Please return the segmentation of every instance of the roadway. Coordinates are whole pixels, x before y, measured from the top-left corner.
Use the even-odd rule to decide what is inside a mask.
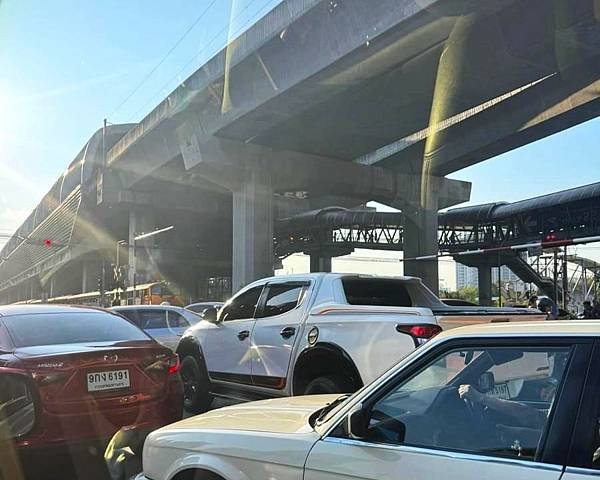
[[[28,480],[125,480],[142,471],[141,459],[139,455],[126,455],[126,460],[113,470],[113,475],[109,469],[100,450],[92,447],[88,448],[69,448],[59,451],[54,451],[44,457],[36,452],[35,464],[31,465]],[[214,409],[233,404],[232,400],[216,399],[210,409]],[[184,412],[184,418],[189,418],[190,414]]]

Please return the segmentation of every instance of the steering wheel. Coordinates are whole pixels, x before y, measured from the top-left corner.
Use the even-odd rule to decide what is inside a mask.
[[[472,420],[482,423],[485,421],[485,415],[486,407],[479,403],[474,402],[465,397],[461,399],[464,401],[467,410]]]

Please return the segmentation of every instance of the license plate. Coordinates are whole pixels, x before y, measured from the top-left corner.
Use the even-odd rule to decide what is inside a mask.
[[[97,372],[92,372],[87,374],[87,388],[89,392],[109,390],[126,388],[130,387],[129,371],[126,369],[124,370],[117,370]]]
[[[496,398],[503,399],[507,400],[510,399],[510,393],[509,388],[507,384],[498,384],[488,394],[489,395]]]

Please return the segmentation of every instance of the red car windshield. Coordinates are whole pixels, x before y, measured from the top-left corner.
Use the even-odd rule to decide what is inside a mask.
[[[33,346],[67,344],[94,342],[126,341],[137,340],[149,340],[148,336],[141,330],[120,317],[102,312],[95,312],[91,313],[72,313],[34,314],[7,316],[2,319],[16,348]]]

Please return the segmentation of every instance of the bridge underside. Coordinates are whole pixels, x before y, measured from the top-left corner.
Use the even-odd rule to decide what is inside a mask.
[[[290,0],[284,2],[195,73],[109,151],[109,162],[127,189],[181,154],[187,173],[229,190],[233,194],[234,269],[240,268],[233,288],[272,271],[270,236],[274,216],[271,194],[299,194],[314,200],[329,195],[354,199],[357,206],[373,199],[401,209],[406,217],[404,236],[407,252],[415,256],[436,253],[437,211],[442,207],[437,188],[448,174],[599,115],[600,31],[592,0],[568,0],[563,2],[498,0],[477,3],[463,0],[413,2],[409,0],[322,2],[301,2]],[[437,288],[437,265],[406,263],[409,272],[423,277],[432,288]],[[452,195],[446,207],[469,199],[462,191]],[[391,180],[395,171],[403,178]],[[259,221],[260,231],[251,227]]]

